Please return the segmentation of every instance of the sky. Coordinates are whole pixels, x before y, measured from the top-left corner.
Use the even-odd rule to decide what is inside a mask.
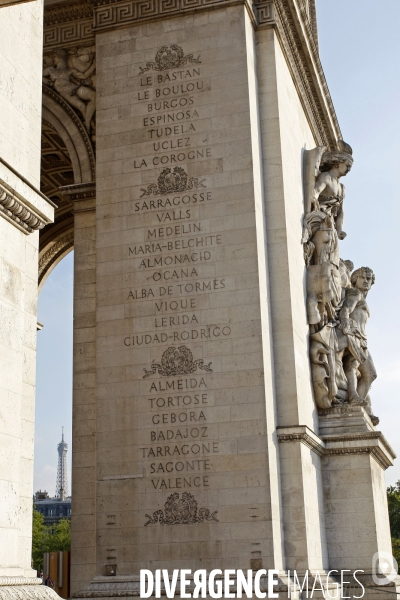
[[[34,491],[45,490],[54,497],[55,491],[58,453],[57,446],[61,439],[62,426],[64,426],[64,437],[68,447],[69,494],[71,490],[71,476],[72,399],[73,284],[73,252],[70,252],[55,268],[46,280],[39,297],[38,310],[38,321],[45,326],[37,334],[37,377],[34,470]]]
[[[398,262],[400,255],[400,186],[397,176],[400,171],[400,45],[398,31],[400,19],[400,0],[379,0],[379,10],[375,0],[316,0],[321,60],[344,138],[353,148],[354,164],[352,171],[342,181],[346,187],[344,231],[349,235],[340,245],[342,258],[353,260],[356,269],[361,266],[372,267],[377,281],[367,297],[371,315],[368,325],[368,345],[379,375],[372,387],[371,395],[374,414],[381,418],[379,427],[399,457],[394,466],[386,471],[387,484],[394,484],[400,477],[400,309],[400,283]],[[53,271],[45,283],[39,298],[38,319],[45,325],[38,335],[37,385],[34,490],[45,489],[53,496],[55,491],[57,459],[57,445],[61,438],[61,427],[64,426],[65,439],[69,446],[68,456],[69,468],[71,459],[72,389],[72,317],[73,253],[70,253]]]

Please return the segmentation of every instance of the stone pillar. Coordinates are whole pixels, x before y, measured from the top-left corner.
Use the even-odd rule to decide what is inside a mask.
[[[123,13],[108,5],[95,8],[97,84],[96,309],[96,576],[83,595],[136,589],[140,568],[273,568],[323,569],[328,567],[321,474],[322,441],[318,438],[318,421],[309,376],[301,235],[302,197],[302,148],[312,148],[322,135],[334,146],[336,134],[322,123],[313,123],[300,97],[277,36],[272,3],[265,3],[254,13],[253,7],[222,2],[218,8],[193,13],[182,10],[141,20],[140,13]]]
[[[96,286],[104,301],[97,309],[97,534],[97,576],[106,576],[113,568],[120,575],[133,575],[148,564],[155,568],[171,568],[175,564],[197,568],[271,564],[282,554],[273,549],[278,540],[273,536],[270,515],[280,507],[271,505],[270,486],[276,489],[276,465],[273,486],[267,478],[269,462],[265,404],[274,405],[272,381],[263,376],[264,361],[270,372],[270,354],[263,355],[262,325],[268,340],[269,322],[261,318],[257,247],[264,239],[260,164],[253,152],[258,152],[258,108],[255,94],[254,43],[248,14],[242,5],[97,35],[98,117],[97,216]],[[173,49],[176,67],[164,68],[157,62],[163,45]],[[114,64],[126,63],[128,74],[115,81],[110,79]],[[172,502],[176,502],[177,518],[171,516]],[[189,519],[190,526],[179,525],[179,519]],[[111,130],[115,141],[108,145]]]
[[[73,399],[72,509],[71,528],[72,536],[71,559],[71,594],[87,585],[91,580],[95,572],[96,537],[95,518],[95,498],[96,476],[95,471],[96,415],[95,386],[96,382],[95,367],[96,345],[96,283],[95,260],[96,247],[95,196],[95,183],[85,183],[64,187],[63,192],[74,204],[74,280]]]
[[[38,231],[53,220],[54,206],[38,189],[40,168],[42,18],[43,4],[39,1],[17,6],[2,7],[0,11],[0,28],[2,32],[0,47],[0,61],[2,76],[4,83],[1,98],[0,157],[0,362],[1,366],[0,389],[0,494],[1,498],[0,523],[0,598],[19,598],[23,597],[50,598],[58,597],[52,590],[43,589],[31,565],[33,474],[33,447],[35,400],[38,258]]]
[[[299,192],[302,188],[302,148],[313,148],[315,138],[297,91],[278,39],[272,28],[262,28],[257,31],[258,85],[259,89],[261,130],[263,139],[263,167],[271,297],[271,313],[277,404],[278,438],[285,443],[280,445],[280,462],[284,519],[286,568],[300,570],[323,570],[328,567],[319,445],[307,443],[318,434],[318,417],[313,398],[308,365],[308,334],[304,298],[304,261],[298,245],[302,235],[303,204],[299,200]]]

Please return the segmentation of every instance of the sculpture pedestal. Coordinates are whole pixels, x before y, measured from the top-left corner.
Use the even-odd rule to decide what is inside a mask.
[[[322,461],[326,519],[326,532],[331,568],[342,569],[362,569],[367,573],[371,572],[373,556],[379,551],[390,552],[391,543],[384,472],[393,462],[395,455],[392,449],[381,432],[375,430],[368,415],[361,406],[343,405],[343,407],[330,409],[320,416],[320,435],[326,445]]]

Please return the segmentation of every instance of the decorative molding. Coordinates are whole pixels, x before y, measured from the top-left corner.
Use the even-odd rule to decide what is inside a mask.
[[[302,17],[304,23],[318,50],[317,24],[315,0],[297,0],[297,5],[298,3],[300,13]]]
[[[161,359],[161,363],[152,363],[150,371],[144,368],[145,374],[142,378],[146,378],[154,374],[156,374],[167,377],[171,377],[190,374],[195,372],[199,369],[208,372],[214,372],[211,368],[211,363],[205,364],[203,359],[193,360],[193,355],[190,349],[183,345],[177,348],[172,346],[166,349],[163,353]]]
[[[310,33],[310,29],[304,28],[308,35],[304,36],[304,29],[300,35],[289,4],[294,6],[295,0],[289,2],[281,0],[274,0],[276,27],[288,64],[311,128],[316,138],[316,143],[334,150],[337,146],[337,140],[342,137],[335,111],[319,57],[317,47]]]
[[[150,70],[163,71],[172,68],[176,68],[187,65],[189,63],[201,64],[200,56],[196,58],[191,54],[185,55],[183,49],[175,43],[168,46],[163,46],[157,51],[154,62],[147,62],[145,67],[139,67],[141,75]]]
[[[377,447],[348,447],[344,448],[328,448],[325,453],[326,456],[333,455],[344,455],[367,454],[371,455],[378,463],[384,470],[393,465],[393,462],[388,459],[386,454],[381,450]]]
[[[18,576],[14,577],[12,576],[8,577],[0,576],[0,586],[18,586],[25,585],[23,586],[30,585],[42,585],[42,579],[35,577],[29,577]]]
[[[317,51],[319,51],[318,33],[317,20],[316,7],[315,0],[309,0],[309,20],[311,32],[312,34]]]
[[[62,195],[68,197],[71,201],[87,199],[96,197],[96,186],[95,182],[90,182],[88,183],[80,183],[64,186],[60,188]]]
[[[273,0],[269,1],[263,0],[255,0],[254,3],[256,7],[257,20],[257,24],[259,28],[265,26],[270,26],[275,24],[274,5]]]
[[[60,188],[62,194],[68,198],[73,204],[73,214],[80,213],[92,213],[96,211],[96,190],[95,181],[90,183],[76,184]]]
[[[95,576],[91,583],[84,589],[72,594],[72,598],[107,598],[120,598],[124,599],[128,597],[140,597],[140,586],[139,577],[132,576],[128,577],[118,575],[111,578],[104,576]]]
[[[5,586],[0,586],[0,600],[59,600],[59,597],[53,589],[47,586],[41,585],[32,585],[24,583],[23,585],[12,584]]]
[[[141,188],[142,193],[140,197],[141,198],[145,196],[156,195],[163,195],[175,192],[178,193],[194,189],[202,188],[206,188],[206,185],[204,184],[205,178],[199,180],[197,177],[192,177],[188,178],[187,174],[183,168],[179,167],[174,167],[173,172],[169,167],[163,170],[158,177],[157,182],[147,186],[147,189]]]
[[[318,455],[322,457],[333,455],[358,454],[371,454],[384,470],[393,464],[395,454],[381,432],[370,431],[340,434],[341,433],[326,435],[321,438],[306,426],[293,426],[291,427],[277,427],[277,436],[280,443],[300,442],[312,450]]]
[[[50,221],[46,219],[37,212],[30,206],[27,205],[22,197],[18,195],[12,190],[8,188],[5,183],[0,181],[0,214],[15,226],[27,235],[37,230],[43,229]]]
[[[73,247],[74,243],[74,231],[70,231],[52,244],[49,249],[44,252],[39,258],[39,270],[38,283],[40,284],[52,265],[60,259],[67,251]]]
[[[56,46],[70,46],[79,43],[89,44],[94,43],[93,22],[93,9],[90,3],[82,0],[78,2],[57,4],[45,8],[44,13],[44,46],[46,50]]]
[[[247,0],[138,0],[134,2],[125,0],[94,0],[94,32],[109,30],[116,27],[164,18],[172,17],[202,10],[241,4],[246,4],[251,14],[252,6],[247,4]]]
[[[378,431],[368,431],[364,432],[343,434],[333,434],[322,436],[326,446],[325,455],[366,454],[370,454],[384,470],[393,465],[393,461],[396,457],[395,453],[386,440],[382,433]]]
[[[148,520],[144,525],[146,526],[158,523],[161,525],[181,525],[215,521],[220,522],[216,516],[219,511],[215,510],[211,514],[209,509],[205,508],[198,509],[198,505],[196,500],[192,494],[188,492],[183,492],[180,500],[179,493],[175,492],[168,497],[163,510],[158,510],[153,513],[153,517],[146,513]]]
[[[93,9],[91,3],[84,0],[80,0],[77,2],[64,2],[47,6],[45,7],[44,14],[44,27],[51,25],[93,17]]]
[[[75,46],[78,44],[91,45],[94,43],[93,22],[92,18],[71,23],[63,23],[46,27],[44,29],[44,49],[47,50],[60,46],[66,47]]]
[[[291,427],[277,427],[277,436],[280,443],[297,442],[299,441],[320,456],[323,456],[325,451],[325,443],[313,432],[306,426],[295,426]]]
[[[58,216],[58,214],[56,217],[54,223],[54,225],[58,225],[60,223],[69,219],[73,217],[73,213],[72,210],[68,210],[68,211]]]

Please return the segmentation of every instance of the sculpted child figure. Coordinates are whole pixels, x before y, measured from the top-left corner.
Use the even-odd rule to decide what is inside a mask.
[[[336,330],[338,345],[338,350],[343,356],[343,366],[347,381],[348,398],[349,402],[365,406],[374,423],[376,419],[372,413],[370,401],[368,393],[372,383],[377,376],[372,357],[367,346],[366,325],[370,315],[366,298],[368,293],[375,281],[375,275],[369,267],[361,267],[351,274],[351,288],[346,288],[344,301],[339,314],[339,324]]]

